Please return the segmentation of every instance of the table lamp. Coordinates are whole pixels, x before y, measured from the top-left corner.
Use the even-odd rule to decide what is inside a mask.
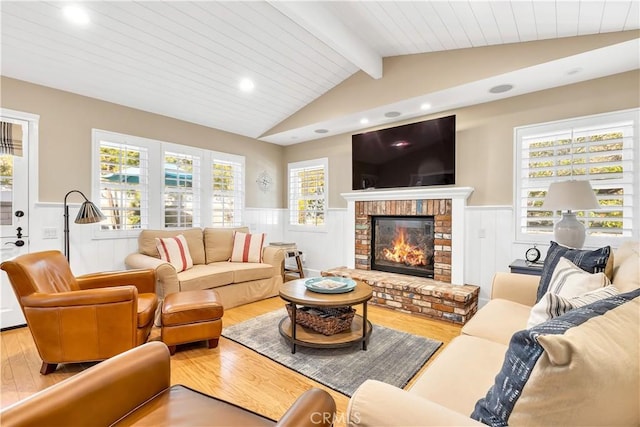
[[[569,180],[551,183],[542,206],[546,209],[555,211],[559,210],[563,211],[561,220],[556,223],[554,227],[554,237],[557,242],[565,246],[578,249],[583,246],[585,239],[585,226],[577,220],[574,210],[581,210],[598,209],[600,206],[591,186],[588,180]]]
[[[107,218],[104,215],[95,204],[88,200],[84,194],[78,190],[71,190],[64,196],[64,218],[65,222],[64,227],[64,245],[65,255],[68,261],[70,261],[69,227],[69,209],[67,203],[68,196],[73,193],[79,193],[85,200],[80,207],[78,213],[74,222],[78,224],[82,224],[97,223]]]

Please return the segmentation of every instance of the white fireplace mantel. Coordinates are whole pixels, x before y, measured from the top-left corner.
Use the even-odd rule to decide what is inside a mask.
[[[470,187],[409,187],[411,188],[371,190],[361,190],[340,194],[347,202],[347,222],[346,230],[349,230],[346,237],[347,249],[347,256],[346,265],[350,268],[355,268],[355,202],[360,201],[415,200],[444,199],[451,199],[452,230],[451,241],[452,250],[451,259],[451,284],[461,285],[465,284],[464,277],[464,257],[465,215],[466,201],[474,189]]]

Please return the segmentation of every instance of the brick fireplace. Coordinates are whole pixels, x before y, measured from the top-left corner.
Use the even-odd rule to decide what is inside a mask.
[[[347,267],[365,270],[370,270],[371,216],[378,215],[433,215],[435,219],[434,260],[434,280],[459,285],[464,285],[464,245],[466,200],[474,189],[467,187],[410,187],[399,189],[355,191],[341,194],[348,202],[347,222],[345,231],[348,249],[346,263]]]
[[[413,187],[405,189],[367,190],[341,194],[348,202],[346,238],[349,250],[346,266],[323,271],[322,275],[349,277],[366,282],[373,287],[374,294],[371,303],[400,311],[461,324],[469,320],[477,310],[479,287],[464,284],[464,241],[466,200],[474,189],[467,187],[448,187],[438,188]],[[372,252],[372,218],[397,216],[405,218],[433,217],[433,278],[423,277],[413,274],[371,270]]]

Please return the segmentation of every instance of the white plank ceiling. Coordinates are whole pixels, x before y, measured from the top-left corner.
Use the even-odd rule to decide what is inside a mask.
[[[63,18],[62,9],[67,2],[1,1],[1,74],[7,76],[255,138],[259,137],[274,126],[340,83],[360,69],[378,78],[382,57],[636,29],[640,28],[640,1],[569,0],[565,1],[385,1],[283,2],[243,1],[113,2],[93,1],[81,3],[89,15],[90,23],[83,27],[72,25]],[[252,94],[239,91],[238,82],[247,76],[256,83]],[[264,139],[281,144],[291,144],[291,138],[287,137]],[[308,139],[303,134],[295,143]]]

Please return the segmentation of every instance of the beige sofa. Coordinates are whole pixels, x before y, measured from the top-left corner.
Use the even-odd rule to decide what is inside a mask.
[[[247,226],[238,228],[195,228],[183,230],[142,230],[138,239],[138,252],[128,255],[125,260],[125,265],[130,269],[150,268],[155,270],[157,279],[156,291],[159,298],[163,299],[165,295],[186,290],[215,289],[218,293],[223,305],[226,309],[277,295],[283,280],[284,250],[266,245],[263,249],[263,263],[230,262],[234,231],[249,233]],[[156,238],[174,237],[180,234],[184,235],[194,266],[180,273],[170,264],[162,260],[156,247]]]
[[[561,335],[541,334],[536,337],[543,347],[534,369],[527,371],[529,376],[510,413],[508,425],[640,425],[640,368],[639,363],[640,331],[640,259],[638,242],[627,242],[614,252],[612,283],[621,293],[635,297],[602,315],[587,320]],[[511,358],[513,346],[521,339],[530,337],[525,330],[531,309],[535,302],[539,277],[508,273],[497,273],[493,282],[491,300],[462,328],[462,334],[454,339],[406,391],[378,381],[367,381],[359,387],[351,398],[347,411],[349,426],[440,426],[485,425],[470,417],[479,399],[484,398],[494,382],[507,389],[510,383],[498,375],[504,363],[507,372],[518,373],[524,368]],[[489,425],[506,425],[499,420],[485,421]]]

